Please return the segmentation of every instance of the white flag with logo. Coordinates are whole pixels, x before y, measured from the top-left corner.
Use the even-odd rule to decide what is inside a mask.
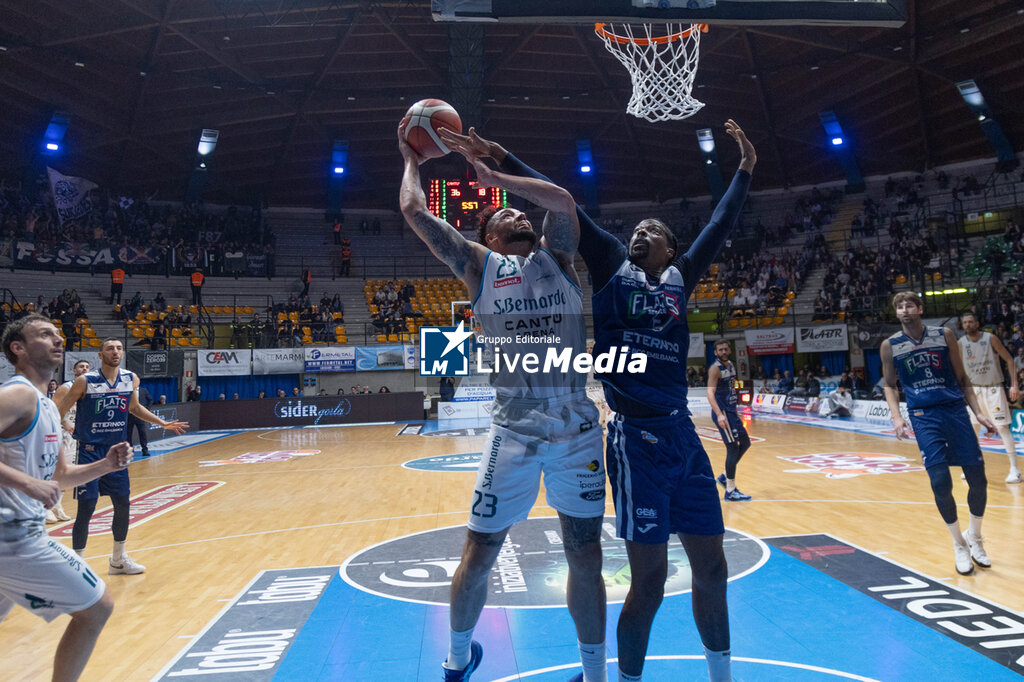
[[[93,207],[87,193],[99,186],[95,183],[83,178],[64,175],[47,166],[47,171],[54,203],[56,208],[60,223],[79,218],[88,213]]]

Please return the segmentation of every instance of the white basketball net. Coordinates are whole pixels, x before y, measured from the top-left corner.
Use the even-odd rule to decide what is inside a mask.
[[[602,38],[606,48],[628,69],[634,91],[627,107],[627,113],[654,122],[685,119],[699,110],[705,105],[691,96],[694,79],[698,67],[700,35],[705,26],[698,25],[670,24],[659,25],[597,24],[594,31]]]

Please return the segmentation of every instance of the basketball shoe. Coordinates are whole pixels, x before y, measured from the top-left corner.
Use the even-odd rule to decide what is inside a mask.
[[[112,557],[109,561],[109,574],[113,575],[117,574],[134,575],[143,573],[146,567],[137,563],[129,556],[126,553],[121,560],[116,563]]]
[[[971,559],[971,552],[968,546],[957,543],[954,543],[955,561],[956,571],[962,575],[970,575],[974,570],[974,566]]]
[[[991,567],[991,563],[983,545],[983,537],[973,535],[969,529],[962,534],[969,548],[969,553],[972,560],[979,566],[986,568]]]
[[[724,495],[723,499],[727,501],[748,501],[752,499],[752,497],[739,491],[737,487],[731,491],[727,491]]]
[[[718,484],[725,488],[727,484],[726,476],[724,472],[718,476],[716,480]]]
[[[1005,480],[1006,483],[1014,484],[1015,483],[1022,483],[1022,476],[1019,470],[1013,469],[1015,470],[1011,470]]]
[[[475,640],[471,642],[471,658],[469,663],[464,669],[458,670],[453,670],[443,667],[444,682],[467,682],[470,678],[471,674],[478,668],[482,660],[482,646]]]

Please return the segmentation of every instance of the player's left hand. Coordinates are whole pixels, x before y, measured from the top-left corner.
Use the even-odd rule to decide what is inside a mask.
[[[754,147],[738,124],[732,119],[728,119],[725,125],[726,132],[739,144],[742,157],[740,167],[749,172],[751,172],[757,160],[757,155]]]
[[[159,426],[164,429],[173,431],[177,434],[180,435],[187,431],[189,426],[188,422],[175,420],[177,421],[165,422]]]
[[[1020,395],[1020,390],[1016,387],[1011,387],[1009,390],[1009,398],[1010,402],[1014,402],[1018,399]]]
[[[406,139],[406,129],[410,121],[408,117],[401,119],[398,129],[398,145],[400,152],[405,159],[410,159],[415,161],[417,165],[423,164],[427,159],[419,155],[409,144]]]

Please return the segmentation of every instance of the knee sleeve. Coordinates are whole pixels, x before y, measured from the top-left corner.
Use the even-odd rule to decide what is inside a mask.
[[[130,505],[129,498],[118,496],[112,496],[111,499],[113,507],[112,534],[115,542],[124,542],[126,538],[130,519]]]
[[[97,502],[97,498],[87,499],[83,499],[79,498],[77,511],[72,533],[72,547],[78,549],[86,548],[90,520],[94,512]]]
[[[987,478],[983,464],[962,466],[964,475],[969,487],[968,496],[968,504],[971,514],[978,517],[983,516],[987,503]]]
[[[947,466],[941,465],[928,468],[928,473],[936,504],[945,523],[950,524],[957,521],[957,513],[955,501],[952,492],[953,481]]]

